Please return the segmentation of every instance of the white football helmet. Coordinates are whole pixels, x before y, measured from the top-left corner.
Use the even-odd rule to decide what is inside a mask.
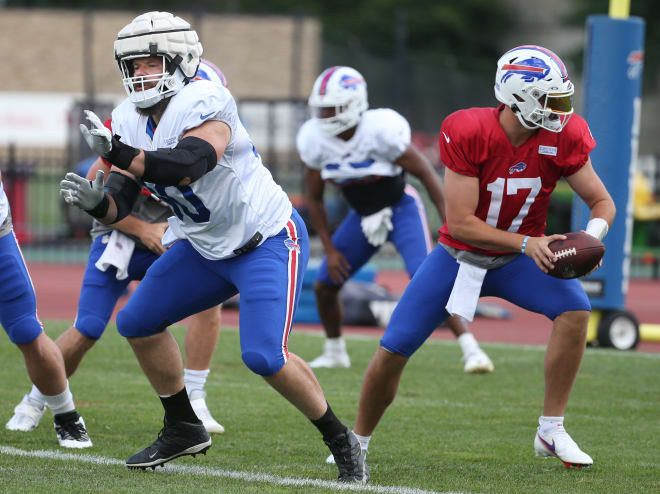
[[[349,67],[341,66],[335,66],[325,70],[317,77],[308,101],[313,117],[317,119],[321,130],[328,135],[337,135],[358,124],[361,118],[362,113],[368,109],[367,88],[366,82],[359,72]]]
[[[530,129],[541,128],[554,132],[561,132],[573,113],[572,99],[574,92],[574,87],[570,80],[563,62],[555,53],[543,47],[532,45],[523,45],[506,52],[498,61],[494,89],[496,98],[514,111],[523,126]]]
[[[174,95],[194,77],[197,71],[203,49],[196,33],[186,21],[169,13],[156,11],[143,14],[137,17],[120,31],[114,44],[115,57],[122,73],[124,86],[129,98],[138,108],[149,108],[164,98]],[[133,77],[132,59],[152,56],[161,57],[163,65],[162,73],[146,76]],[[150,85],[157,81],[156,86],[145,89],[145,84]]]
[[[223,72],[214,64],[208,60],[202,58],[200,60],[200,64],[196,74],[194,80],[209,80],[220,84],[225,87],[228,87],[228,83],[226,78]]]

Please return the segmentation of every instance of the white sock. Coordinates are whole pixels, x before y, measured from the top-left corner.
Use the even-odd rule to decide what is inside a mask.
[[[362,451],[366,452],[368,451],[368,447],[371,437],[372,436],[363,436],[359,435],[353,431],[355,435],[360,443]]]
[[[46,404],[46,396],[41,393],[34,383],[29,394],[28,395],[28,399],[41,407],[45,406]]]
[[[204,393],[204,390],[207,378],[211,369],[199,370],[184,369],[184,384],[188,394],[189,398],[192,396],[193,392],[197,392]]]
[[[324,351],[330,353],[346,353],[346,345],[344,340],[342,336],[340,336],[336,338],[326,338],[324,346]]]
[[[51,409],[54,415],[57,415],[69,412],[75,410],[75,407],[72,394],[69,389],[69,385],[67,380],[67,385],[65,391],[59,394],[51,396],[44,395],[45,401],[50,409]]]
[[[539,416],[539,432],[546,433],[553,429],[557,428],[559,426],[563,426],[564,418],[563,416],[559,417],[551,416]]]
[[[467,332],[460,335],[457,339],[462,350],[464,356],[468,355],[479,349],[478,343],[471,332]]]

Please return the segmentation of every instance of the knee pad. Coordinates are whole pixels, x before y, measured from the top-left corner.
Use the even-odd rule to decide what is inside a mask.
[[[273,375],[279,371],[284,365],[284,360],[281,356],[278,358],[271,358],[262,352],[256,351],[244,351],[242,354],[242,359],[246,366],[255,374],[268,377]]]
[[[86,313],[78,314],[74,323],[74,327],[85,337],[94,340],[98,340],[102,335],[107,325],[108,321],[94,314]]]
[[[40,335],[43,330],[42,325],[36,317],[36,314],[32,314],[9,322],[3,320],[3,324],[10,339],[14,344],[25,344],[30,343],[36,339]]]
[[[124,309],[123,309],[117,313],[116,321],[118,332],[123,336],[127,338],[134,337],[146,336],[146,334],[142,334],[144,329],[140,327],[139,320]]]
[[[123,336],[127,338],[136,337],[145,337],[153,335],[163,331],[170,323],[168,322],[160,328],[154,329],[146,327],[143,323],[143,319],[131,313],[124,308],[117,315],[116,321],[118,332]]]

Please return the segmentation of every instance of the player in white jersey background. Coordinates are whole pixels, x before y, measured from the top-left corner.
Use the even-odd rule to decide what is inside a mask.
[[[212,440],[193,412],[183,383],[181,353],[167,326],[189,315],[211,307],[240,292],[240,342],[243,362],[304,414],[320,430],[324,441],[338,461],[339,481],[366,482],[370,476],[357,438],[333,413],[309,365],[288,350],[287,344],[309,253],[308,235],[302,220],[264,165],[239,119],[234,99],[228,89],[207,80],[188,83],[196,74],[202,49],[196,33],[185,20],[163,12],[150,12],[137,17],[119,32],[114,51],[121,70],[128,98],[112,112],[113,135],[92,112],[87,113],[92,128],[80,127],[89,146],[114,166],[104,188],[102,171],[93,182],[69,173],[61,183],[61,193],[67,202],[77,206],[107,224],[127,216],[141,189],[136,179],[172,207],[175,216],[171,218],[162,244],[171,246],[152,265],[117,319],[118,330],[127,339],[165,409],[164,427],[154,443],[126,460],[130,468],[155,467],[179,456],[206,452]],[[144,129],[151,118],[157,125],[152,138],[145,137]]]
[[[314,287],[318,310],[326,335],[323,354],[310,363],[311,367],[350,367],[350,361],[341,332],[341,307],[338,294],[343,284],[371,258],[386,241],[391,241],[403,258],[407,272],[411,277],[431,250],[431,240],[423,204],[416,190],[405,181],[405,172],[420,178],[444,223],[444,199],[441,181],[428,159],[411,145],[411,129],[405,118],[390,108],[368,110],[367,88],[365,80],[359,72],[349,67],[335,66],[324,70],[315,81],[309,100],[313,118],[307,121],[298,132],[297,145],[301,158],[306,165],[306,202],[312,222],[324,247],[325,253]],[[464,370],[469,373],[493,372],[494,367],[460,317],[451,317],[446,324],[457,337],[463,352]],[[323,199],[325,181],[338,187],[351,207],[350,212],[331,237]]]
[[[83,419],[76,411],[66,376],[65,366],[59,347],[44,333],[42,325],[37,316],[35,291],[13,231],[9,204],[0,175],[0,322],[10,339],[22,352],[29,378],[43,395],[45,401],[53,412],[56,434],[60,445],[69,448],[86,448],[92,446]]]
[[[79,299],[78,308],[74,323],[55,340],[62,353],[68,378],[74,374],[84,356],[102,336],[119,298],[132,280],[142,280],[146,271],[164,251],[161,240],[167,225],[167,218],[172,215],[171,208],[147,191],[143,191],[128,216],[112,226],[105,225],[95,220],[91,230],[92,243]],[[224,427],[213,418],[207,406],[205,386],[210,370],[210,364],[216,345],[220,328],[220,307],[214,307],[190,316],[184,342],[186,361],[184,372],[184,382],[195,413],[210,433],[224,433]],[[46,399],[35,385],[15,408],[14,414],[6,424],[6,429],[27,432],[36,428],[45,410]],[[210,80],[227,87],[227,81],[221,70],[209,61],[202,59],[194,80]],[[98,158],[87,172],[87,179],[94,179],[97,170],[109,170],[111,165]],[[153,121],[144,130],[147,135],[153,135],[155,128]]]

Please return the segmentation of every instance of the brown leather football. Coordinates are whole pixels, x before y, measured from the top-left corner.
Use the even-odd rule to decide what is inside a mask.
[[[584,232],[572,232],[563,234],[567,237],[565,240],[556,240],[547,245],[557,258],[553,269],[547,273],[555,278],[570,279],[580,277],[590,272],[593,268],[597,266],[605,252],[605,246],[600,240]]]

